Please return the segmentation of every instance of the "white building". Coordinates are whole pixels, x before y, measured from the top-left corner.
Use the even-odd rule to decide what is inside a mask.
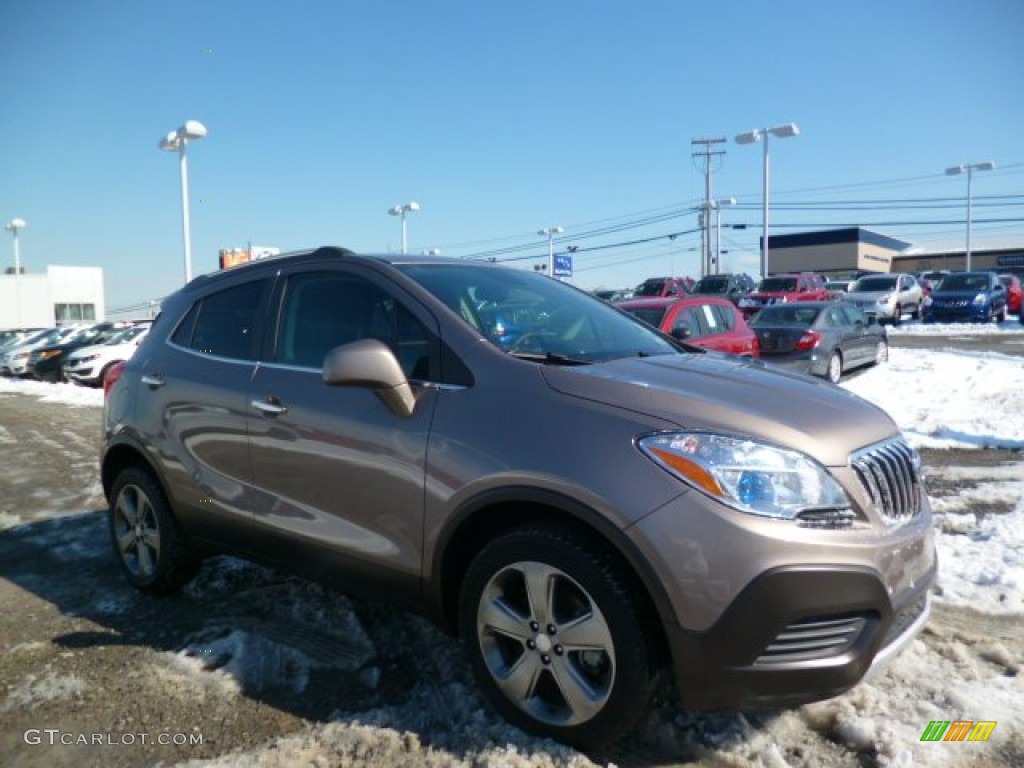
[[[35,327],[47,327],[59,324],[87,321],[99,322],[105,320],[105,304],[102,267],[47,266],[46,273],[0,274],[0,329]]]

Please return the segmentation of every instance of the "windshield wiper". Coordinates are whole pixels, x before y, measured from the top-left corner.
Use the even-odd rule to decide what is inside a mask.
[[[542,353],[509,352],[508,354],[519,359],[527,360],[545,364],[565,366],[570,366],[591,365],[593,361],[574,358],[561,354],[550,352]]]

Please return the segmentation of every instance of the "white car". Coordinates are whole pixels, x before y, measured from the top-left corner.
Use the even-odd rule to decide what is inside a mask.
[[[150,324],[134,326],[127,328],[104,343],[81,348],[69,354],[63,365],[63,371],[65,379],[79,383],[98,386],[102,384],[107,371],[115,364],[129,359],[135,351],[139,344],[149,331]]]
[[[916,278],[912,275],[903,273],[893,274],[874,274],[862,276],[848,288],[848,292],[840,298],[857,306],[867,315],[876,317],[879,322],[890,321],[894,324],[899,324],[904,314],[909,314],[916,319],[920,318],[923,301],[923,292]]]
[[[35,349],[60,343],[77,330],[77,326],[66,326],[46,329],[18,340],[12,344],[5,346],[0,357],[0,374],[14,376],[24,376],[27,372],[29,358]]]

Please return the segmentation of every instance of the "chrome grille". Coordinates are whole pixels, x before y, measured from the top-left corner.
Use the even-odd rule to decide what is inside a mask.
[[[840,655],[848,650],[861,634],[867,623],[866,616],[853,616],[803,620],[789,625],[769,644],[755,662],[755,664],[783,663],[827,658]]]
[[[868,493],[873,504],[885,523],[891,526],[901,525],[914,518],[921,511],[921,495],[920,460],[918,454],[901,438],[894,438],[859,451],[851,457],[850,464]]]

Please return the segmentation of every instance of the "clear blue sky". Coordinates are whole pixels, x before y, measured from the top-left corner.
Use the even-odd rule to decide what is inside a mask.
[[[164,295],[181,283],[183,272],[179,175],[176,156],[157,150],[159,138],[191,118],[204,122],[210,135],[189,149],[194,270],[215,270],[219,248],[259,244],[291,249],[332,243],[371,253],[400,249],[400,225],[385,209],[415,199],[423,209],[408,218],[410,251],[438,248],[452,257],[510,247],[527,267],[547,255],[537,229],[562,224],[561,247],[578,244],[575,283],[585,288],[629,286],[650,275],[697,273],[699,234],[666,235],[696,229],[694,207],[704,198],[703,175],[691,156],[694,137],[730,137],[714,177],[715,196],[736,197],[741,205],[724,213],[724,223],[748,223],[748,230],[724,230],[725,267],[757,272],[762,150],[730,141],[737,132],[794,121],[803,135],[772,141],[772,233],[857,223],[919,244],[962,242],[966,177],[944,177],[946,166],[993,159],[1000,168],[974,177],[976,243],[1024,239],[1024,4],[1018,0],[859,0],[855,2],[585,2],[231,1],[5,0],[0,6],[0,218],[28,220],[20,239],[23,263],[33,272],[53,263],[104,267],[109,309]],[[894,200],[954,201],[953,205],[894,208]],[[10,236],[3,232],[0,263],[11,264]],[[877,210],[851,210],[851,200],[879,203]],[[837,210],[800,210],[789,206],[834,204]],[[603,237],[585,236],[604,227],[622,228]],[[649,243],[584,250],[647,238]],[[985,197],[1014,196],[996,207]],[[996,224],[980,223],[985,218],[1018,219]],[[903,225],[913,220],[955,223]]]

